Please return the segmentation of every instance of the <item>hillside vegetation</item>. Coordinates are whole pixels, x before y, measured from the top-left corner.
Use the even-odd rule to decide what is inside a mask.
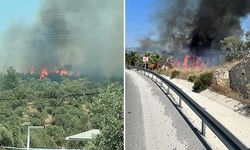
[[[24,74],[17,73],[13,67],[10,67],[6,73],[0,75],[0,146],[26,147],[27,126],[46,126],[46,129],[31,129],[31,147],[62,148],[60,147],[75,148],[80,148],[85,147],[88,149],[122,149],[123,145],[123,91],[122,83],[110,81],[109,82],[91,81],[83,77],[75,78],[70,78],[58,76],[52,79],[48,77],[40,80],[36,75]],[[92,129],[101,129],[101,134],[91,141],[89,142],[69,142],[65,141],[65,137],[80,133]],[[98,93],[98,94],[85,96],[84,93]]]

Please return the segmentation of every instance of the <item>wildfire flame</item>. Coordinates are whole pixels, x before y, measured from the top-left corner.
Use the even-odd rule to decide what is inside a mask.
[[[64,69],[62,69],[60,73],[61,76],[68,76],[69,73],[68,70]]]
[[[32,66],[28,68],[28,72],[29,74],[33,74],[38,73],[40,75],[40,79],[42,79],[46,77],[50,74],[59,74],[61,76],[68,76],[69,74],[68,70],[64,68],[61,68],[56,70],[52,70],[52,71],[48,69],[45,67],[43,67],[37,70],[41,70],[38,72],[37,73],[35,67]]]
[[[57,69],[55,73],[60,74],[62,76],[68,76],[68,71],[65,69],[59,69],[58,71]]]
[[[185,69],[189,67],[189,63],[188,65],[189,61],[189,58],[191,58],[187,55],[184,56],[183,66]]]
[[[44,67],[43,66],[40,70],[40,79],[42,79],[48,76],[49,75],[49,71]]]
[[[174,60],[174,63],[176,67],[182,67],[186,70],[190,68],[192,69],[196,69],[201,67],[205,68],[203,67],[206,67],[206,63],[202,60],[202,58],[198,56],[194,56],[184,55],[183,59],[183,63],[182,64],[180,60]]]

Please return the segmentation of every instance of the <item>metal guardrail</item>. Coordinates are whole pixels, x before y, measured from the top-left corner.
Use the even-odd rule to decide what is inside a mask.
[[[161,80],[161,82],[165,84],[178,95],[180,99],[179,104],[181,108],[181,99],[191,108],[202,121],[203,129],[205,123],[211,130],[222,142],[228,149],[233,150],[245,150],[249,149],[231,133],[220,123],[212,116],[207,112],[190,97],[178,87],[171,82],[160,75],[150,70],[145,69],[137,67],[134,67],[130,66],[130,67],[144,72],[145,75],[145,72],[152,74],[152,79],[154,75],[155,76],[157,82],[157,78]]]

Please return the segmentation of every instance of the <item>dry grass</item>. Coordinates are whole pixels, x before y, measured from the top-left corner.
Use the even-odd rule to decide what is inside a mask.
[[[45,125],[51,124],[53,120],[52,115],[48,115],[46,119],[45,117],[44,123],[45,121]]]
[[[239,101],[244,104],[250,105],[250,99],[242,98],[244,97],[240,95],[240,93],[232,89],[228,86],[222,86],[218,84],[214,83],[212,83],[209,88],[210,90],[220,94],[228,97]]]
[[[34,113],[38,112],[36,108],[33,107],[33,103],[32,102],[28,102],[27,106],[28,112]]]
[[[217,68],[213,67],[209,67],[211,68],[206,67],[202,67],[190,68],[174,67],[174,68],[166,70],[162,70],[161,68],[160,73],[168,76],[171,76],[171,72],[175,70],[180,72],[180,73],[177,77],[177,78],[182,79],[183,79],[187,80],[189,75],[192,74],[196,74],[194,75],[198,76],[203,73],[208,72],[215,72],[213,71]]]
[[[215,67],[206,67],[192,68],[188,68],[176,67],[171,69],[163,70],[162,69],[158,72],[160,73],[169,76],[171,76],[171,73],[173,70],[180,71],[180,74],[176,78],[187,80],[189,75],[192,74],[198,76],[203,73],[206,72],[214,72],[219,68],[231,68],[240,62],[241,61],[233,61],[235,62],[228,63]],[[214,82],[210,85],[209,89],[215,92],[223,95],[228,97],[239,101],[245,104],[246,104],[250,105],[250,99],[242,98],[244,97],[240,95],[240,93],[234,90],[229,87],[229,84],[221,85],[217,84]]]

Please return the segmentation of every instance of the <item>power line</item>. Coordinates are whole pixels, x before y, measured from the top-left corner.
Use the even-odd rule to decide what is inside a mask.
[[[52,18],[65,17],[65,16],[67,17],[72,16],[70,17],[75,16],[86,16],[101,15],[122,15],[123,11],[119,10],[113,10],[109,11],[97,11],[93,12],[95,11],[91,12],[74,12],[66,13],[62,13],[48,14],[39,16],[42,18],[40,19],[48,19]]]
[[[33,40],[46,39],[58,39],[63,38],[64,40],[64,38],[68,39],[81,38],[99,38],[114,37],[123,35],[123,33],[121,32],[116,32],[112,33],[107,33],[91,34],[93,35],[89,34],[60,34],[62,35],[58,34],[53,35],[41,36],[32,36],[34,37],[30,36],[31,37],[26,36],[26,38],[30,38],[31,40],[35,39]]]
[[[97,91],[93,91],[95,92],[78,93],[70,93],[65,95],[60,98],[61,93],[60,91],[58,95],[57,93],[57,96],[53,97],[40,97],[42,98],[36,97],[28,98],[18,99],[4,98],[0,98],[0,100],[17,100],[21,101],[24,100],[28,100],[33,99],[31,100],[40,99],[60,99],[57,105],[58,106],[60,106],[63,102],[65,98],[70,97],[76,97],[87,96],[98,95],[107,91],[101,91],[103,92]],[[118,91],[120,90],[110,90],[110,92]]]

